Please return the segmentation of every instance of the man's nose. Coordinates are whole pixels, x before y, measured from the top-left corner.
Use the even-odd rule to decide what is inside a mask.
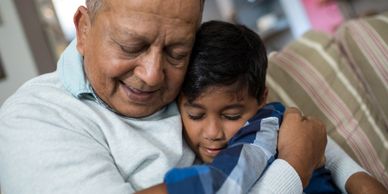
[[[203,137],[208,140],[213,141],[222,140],[224,137],[223,129],[222,124],[218,121],[213,119],[209,119],[212,120],[204,127],[203,132]]]
[[[163,61],[163,57],[162,52],[157,49],[152,49],[154,50],[151,50],[142,57],[137,71],[136,72],[136,76],[139,78],[149,86],[156,86],[160,85],[164,82],[165,76],[165,71]]]

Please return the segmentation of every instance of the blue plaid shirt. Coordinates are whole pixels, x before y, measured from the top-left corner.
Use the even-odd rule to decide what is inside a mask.
[[[183,168],[174,168],[167,173],[164,181],[170,194],[176,194],[180,193],[191,194],[207,194],[220,193],[224,194],[231,193],[235,194],[242,193],[247,193],[249,190],[262,175],[266,168],[276,158],[277,136],[278,132],[285,108],[281,103],[274,102],[266,105],[258,111],[254,117],[248,120],[244,127],[239,130],[228,143],[227,148],[221,151],[216,157],[212,163]],[[330,172],[323,167],[314,171],[308,186],[303,191],[308,194],[319,193],[341,193],[333,181]]]
[[[167,173],[164,180],[170,194],[181,193],[192,194],[207,193],[205,194],[218,193],[246,193],[261,176],[267,167],[275,158],[277,142],[277,132],[283,116],[284,106],[279,103],[269,103],[258,111],[255,116],[248,121],[243,128],[241,128],[229,142],[227,148],[221,151],[217,156],[212,163],[184,168],[174,168]]]

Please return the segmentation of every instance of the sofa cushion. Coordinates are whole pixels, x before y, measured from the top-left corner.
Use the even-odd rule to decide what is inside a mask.
[[[299,107],[305,114],[315,116],[323,120],[326,125],[329,134],[347,153],[372,174],[388,187],[388,175],[387,171],[388,165],[388,140],[387,142],[388,134],[385,129],[384,122],[379,117],[379,110],[372,104],[362,83],[353,71],[346,58],[341,54],[340,50],[333,37],[319,32],[310,31],[297,40],[288,45],[280,52],[271,54],[269,58],[269,67],[267,77],[267,84],[270,90],[270,100],[274,100],[281,101],[287,105]]]
[[[348,59],[353,70],[364,86],[371,101],[379,111],[379,119],[386,122],[384,128],[388,132],[388,11],[387,13],[372,17],[349,21],[344,24],[338,31],[336,35],[336,38],[345,55]]]

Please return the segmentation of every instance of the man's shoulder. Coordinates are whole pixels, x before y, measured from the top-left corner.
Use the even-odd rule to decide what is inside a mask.
[[[18,96],[31,93],[39,93],[44,91],[51,92],[49,91],[54,91],[63,90],[63,86],[58,77],[58,75],[56,71],[54,72],[48,73],[37,76],[27,81],[19,87],[16,91],[9,99],[16,97],[14,96]]]
[[[35,131],[44,134],[54,134],[71,133],[86,136],[101,136],[97,123],[102,121],[106,113],[97,108],[97,104],[86,100],[81,100],[75,97],[63,87],[56,73],[45,74],[32,79],[23,84],[15,93],[4,102],[0,109],[0,129],[1,133],[10,133],[13,131],[18,131],[18,133],[27,134],[31,131]]]
[[[54,90],[63,90],[63,86],[60,80],[59,79],[57,71],[54,72],[43,74],[29,80],[22,85],[16,92],[16,93],[21,92],[27,92],[32,89],[49,90],[47,91]]]
[[[53,71],[53,73],[44,74],[31,79],[26,82],[20,87],[18,88],[16,92],[7,99],[4,103],[1,108],[1,113],[3,110],[16,105],[17,104],[28,104],[32,105],[34,104],[38,104],[42,102],[56,101],[57,99],[62,98],[69,95],[64,89],[58,78],[57,73]]]
[[[84,103],[70,94],[63,86],[58,77],[56,72],[41,75],[30,80],[25,83],[12,95],[4,102],[0,109],[0,118],[3,120],[10,120],[23,117],[28,118],[37,118],[36,120],[46,121],[47,120],[55,120],[56,117],[64,119],[67,118],[63,115],[71,115],[72,112],[76,113],[81,111],[81,107]]]

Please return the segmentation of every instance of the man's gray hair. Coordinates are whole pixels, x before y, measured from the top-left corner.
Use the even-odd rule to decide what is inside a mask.
[[[98,11],[102,8],[103,4],[103,0],[86,0],[86,5],[88,9],[91,19],[93,20],[93,19]],[[203,10],[205,0],[200,0],[201,6],[201,13]]]
[[[91,19],[93,20],[94,17],[98,11],[99,10],[100,10],[103,5],[103,0],[86,0],[86,5],[88,9]]]

